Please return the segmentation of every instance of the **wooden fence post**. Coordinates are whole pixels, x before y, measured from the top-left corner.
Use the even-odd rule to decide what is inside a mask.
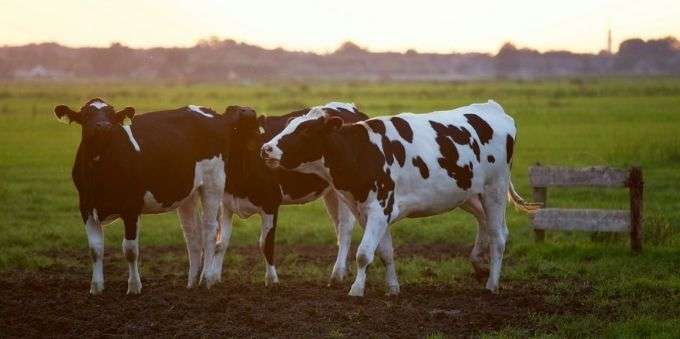
[[[533,201],[542,204],[542,208],[546,208],[547,198],[547,187],[533,187],[533,192],[532,197]],[[543,242],[545,238],[545,231],[543,230],[534,229],[535,237],[535,242]],[[541,166],[540,162],[536,162],[534,166]]]
[[[547,187],[533,187],[533,201],[542,204],[542,208],[546,208],[547,198]],[[545,230],[534,229],[535,237],[535,242],[543,242],[545,238]]]
[[[643,197],[643,182],[642,171],[640,167],[631,167],[629,173],[629,177],[627,185],[629,187],[630,201],[630,226],[631,248],[634,253],[640,253],[642,250],[642,219]]]

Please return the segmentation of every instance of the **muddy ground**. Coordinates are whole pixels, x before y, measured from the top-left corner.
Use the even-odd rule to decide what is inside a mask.
[[[473,336],[507,327],[525,328],[532,332],[551,332],[551,328],[542,328],[532,315],[569,314],[589,312],[579,296],[591,292],[585,286],[559,307],[547,304],[544,299],[551,294],[552,281],[521,281],[503,280],[501,294],[493,295],[483,290],[479,284],[464,286],[409,284],[402,285],[400,296],[395,298],[384,297],[385,287],[381,284],[367,285],[367,296],[361,300],[346,296],[351,279],[340,286],[329,287],[324,283],[293,276],[281,276],[281,285],[269,290],[262,284],[225,273],[223,283],[210,290],[186,290],[186,259],[177,259],[171,264],[161,261],[153,263],[154,258],[186,258],[182,247],[142,248],[144,265],[151,266],[142,273],[143,290],[141,296],[125,296],[127,272],[119,251],[107,250],[105,259],[106,291],[102,296],[88,296],[90,272],[86,250],[50,253],[55,256],[75,257],[82,265],[55,265],[38,270],[5,272],[0,278],[0,336],[117,336],[121,335],[146,336],[323,337],[388,337],[421,337],[437,332],[450,336]],[[283,257],[293,252],[301,262],[312,262],[329,267],[333,261],[336,249],[331,246],[279,246],[276,251]],[[398,249],[399,258],[418,256],[434,259],[467,255],[469,249],[446,246],[420,246],[403,246]],[[245,257],[245,267],[255,267],[261,258],[255,246],[229,249]],[[264,274],[258,270],[247,274]]]

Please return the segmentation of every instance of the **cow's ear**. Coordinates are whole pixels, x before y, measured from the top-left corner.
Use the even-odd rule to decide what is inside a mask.
[[[257,117],[257,125],[259,126],[258,131],[260,134],[264,134],[265,133],[266,119],[267,119],[266,115],[261,115]]]
[[[118,112],[115,113],[115,117],[116,123],[122,124],[126,118],[132,120],[135,114],[135,109],[132,107],[127,107],[122,110]]]
[[[339,129],[343,124],[344,122],[340,117],[334,116],[330,116],[325,119],[324,124],[326,129],[333,130]]]
[[[70,124],[72,122],[81,123],[80,118],[80,113],[74,111],[67,106],[63,105],[59,105],[55,107],[54,112],[58,120],[64,123]]]

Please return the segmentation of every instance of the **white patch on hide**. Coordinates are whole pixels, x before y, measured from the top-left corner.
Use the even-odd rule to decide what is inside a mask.
[[[101,108],[109,106],[109,105],[102,101],[95,101],[91,103],[90,104],[89,106],[95,107],[97,109],[101,109]]]
[[[143,214],[155,214],[167,212],[174,210],[184,203],[188,199],[193,195],[200,186],[204,185],[207,180],[224,180],[224,178],[213,178],[215,175],[218,176],[224,177],[224,162],[221,155],[219,155],[212,158],[198,161],[195,166],[193,186],[190,192],[184,197],[181,200],[173,202],[170,206],[164,206],[158,201],[156,199],[152,192],[146,191],[144,195],[144,205],[142,211]],[[208,186],[213,186],[211,182]]]
[[[126,126],[122,126],[123,129],[126,133],[130,142],[133,146],[134,148],[137,152],[141,152],[140,146],[139,145],[134,137],[130,126],[128,125],[124,125]]]
[[[194,105],[188,105],[187,107],[192,111],[193,111],[202,115],[206,117],[212,118],[215,117],[211,114],[204,112],[200,106]]]

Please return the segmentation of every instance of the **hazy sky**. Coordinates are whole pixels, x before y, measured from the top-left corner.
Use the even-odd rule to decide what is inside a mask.
[[[235,1],[191,0],[0,0],[0,46],[52,41],[72,46],[106,46],[115,41],[134,47],[169,46],[193,46],[199,39],[211,36],[233,39],[269,48],[282,47],[287,49],[326,52],[334,50],[343,41],[349,40],[375,51],[415,49],[419,51],[442,52],[461,51],[496,52],[504,41],[541,50],[560,49],[587,52],[597,52],[605,47],[607,27],[612,27],[615,48],[622,40],[633,37],[652,38],[674,35],[680,39],[680,0],[579,0],[559,1],[539,0],[492,1],[414,0],[410,1],[368,0],[317,1],[313,0],[241,0]]]

